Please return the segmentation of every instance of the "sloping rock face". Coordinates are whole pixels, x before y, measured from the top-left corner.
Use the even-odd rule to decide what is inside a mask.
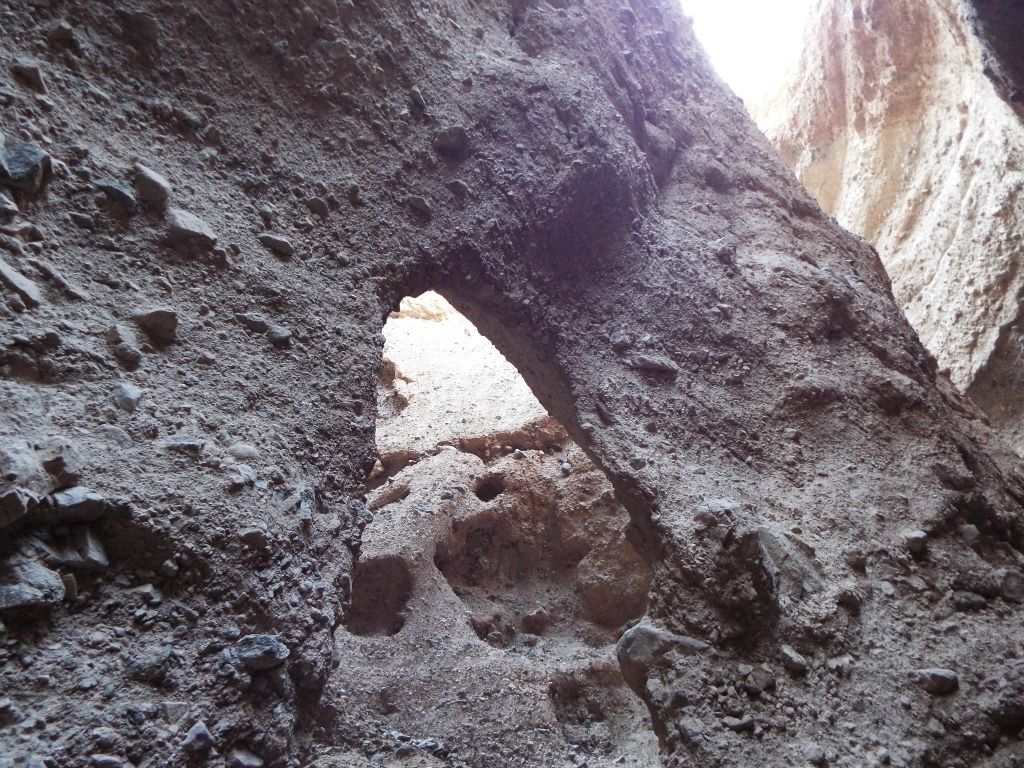
[[[1019,4],[952,0],[922,3],[899,0],[824,0],[816,6],[807,30],[799,76],[758,120],[812,194],[840,223],[874,243],[892,278],[896,298],[925,343],[958,388],[971,394],[1020,451],[1024,449],[1024,415],[1018,394],[1024,365],[1021,331],[1024,276],[1020,266],[1024,226],[1024,139],[1019,42],[1024,20]]]
[[[606,475],[632,518],[629,540],[655,565],[646,624],[621,653],[672,764],[1006,765],[1021,748],[1021,477],[1017,466],[994,455],[986,429],[955,395],[937,390],[933,363],[895,303],[878,256],[822,213],[712,73],[674,2],[640,2],[260,2],[225,0],[170,5],[148,0],[130,5],[25,3],[3,9],[4,198],[1,434],[26,452],[4,484],[3,579],[25,578],[47,604],[4,609],[2,753],[67,766],[134,764],[345,765],[384,721],[360,720],[323,700],[367,512],[362,491],[373,462],[374,394],[385,318],[401,297],[437,287],[515,364],[546,408]],[[46,453],[52,438],[66,439],[79,456]]]

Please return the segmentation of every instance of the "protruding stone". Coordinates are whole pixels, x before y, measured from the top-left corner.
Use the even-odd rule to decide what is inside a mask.
[[[959,681],[957,673],[951,670],[942,668],[926,668],[914,670],[912,674],[916,682],[932,695],[948,695],[954,693],[959,687]]]
[[[242,748],[234,748],[228,755],[227,762],[228,768],[263,768],[265,762],[256,755]]]
[[[677,376],[679,372],[679,367],[671,360],[663,355],[648,353],[634,353],[629,360],[630,367],[634,369],[649,373],[665,375],[673,377]]]
[[[183,748],[190,753],[197,754],[205,752],[211,748],[214,742],[213,737],[205,723],[200,720],[193,725],[188,731],[182,744]]]
[[[83,486],[78,486],[56,492],[49,497],[50,503],[58,521],[67,523],[72,522],[91,522],[99,519],[105,515],[109,508],[107,499],[99,493]]]
[[[125,212],[129,213],[134,212],[137,208],[137,201],[134,193],[131,188],[119,181],[107,178],[100,178],[93,182],[94,186],[104,193],[109,201]]]
[[[707,644],[693,638],[677,635],[643,621],[626,631],[617,643],[616,654],[625,681],[638,695],[642,697],[649,670],[660,663],[666,654],[673,651],[689,654],[703,653],[711,647]]]
[[[0,185],[23,191],[32,194],[36,194],[41,191],[48,178],[51,164],[49,155],[37,146],[29,143],[6,138],[0,132]]]
[[[23,275],[0,256],[0,281],[16,293],[26,306],[31,308],[38,307],[43,301],[42,293],[36,283]]]
[[[295,251],[293,246],[290,241],[282,237],[268,233],[265,233],[258,236],[259,242],[273,252],[285,258],[289,258],[294,255]]]
[[[97,571],[106,570],[109,566],[109,561],[102,543],[90,527],[82,525],[72,528],[72,541],[79,557],[78,566],[86,570]]]
[[[806,659],[792,647],[788,645],[783,645],[780,649],[779,657],[784,668],[793,675],[800,676],[806,674],[808,667]]]
[[[1024,572],[1016,568],[1004,568],[997,571],[997,576],[1000,586],[1000,594],[1005,600],[1016,603],[1024,603]]]
[[[467,130],[461,125],[454,125],[440,130],[434,135],[433,146],[436,151],[445,156],[460,161],[465,160],[470,154],[470,140]]]
[[[116,386],[113,395],[114,402],[120,408],[130,413],[136,410],[143,395],[143,390],[129,383],[122,382]]]
[[[239,323],[251,331],[259,333],[265,332],[269,329],[270,324],[267,318],[261,314],[254,312],[236,313],[235,318]]]
[[[902,537],[903,543],[906,548],[912,555],[919,556],[924,554],[927,551],[928,535],[925,531],[916,529],[904,532]]]
[[[159,307],[140,310],[133,315],[133,319],[136,323],[153,341],[159,345],[169,344],[175,340],[178,323],[178,316],[173,309],[165,307]]]
[[[171,185],[164,176],[142,164],[136,163],[134,167],[134,187],[140,201],[147,208],[157,211],[162,211],[166,210],[172,191]],[[211,230],[198,217],[193,217],[204,227],[209,231],[202,232],[203,237],[216,239]],[[180,211],[188,216],[193,216],[186,212]]]
[[[239,538],[243,545],[251,549],[258,550],[266,549],[269,543],[267,533],[264,529],[255,526],[241,529],[238,534]]]
[[[278,325],[271,325],[268,329],[267,336],[271,343],[276,347],[282,348],[290,346],[292,337],[292,332],[286,327]]]
[[[0,611],[13,609],[46,607],[60,602],[65,597],[65,587],[59,575],[36,560],[16,553],[0,564]]]
[[[47,88],[44,76],[40,67],[36,62],[26,59],[18,59],[11,66],[11,71],[15,79],[39,94],[47,94]]]
[[[210,226],[196,215],[178,208],[171,208],[168,213],[166,241],[174,247],[191,248],[202,250],[213,248],[217,241],[217,237]]]
[[[242,637],[234,646],[234,652],[241,664],[248,669],[255,671],[266,670],[280,665],[290,656],[290,651],[275,635],[259,634],[253,634]]]

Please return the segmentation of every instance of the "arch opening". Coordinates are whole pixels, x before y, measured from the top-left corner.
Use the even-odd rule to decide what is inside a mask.
[[[437,292],[404,298],[383,329],[385,345],[378,381],[377,439],[379,458],[367,482],[368,503],[375,516],[365,529],[352,592],[352,605],[338,644],[342,663],[335,683],[348,691],[361,690],[360,703],[401,732],[428,733],[466,758],[513,717],[524,724],[539,755],[571,750],[598,762],[631,755],[626,764],[658,765],[658,747],[645,706],[624,687],[613,650],[621,629],[645,613],[652,569],[626,536],[631,521],[604,474],[545,409],[519,373],[477,329]],[[452,701],[473,700],[485,709],[466,722],[437,716],[435,708]],[[490,701],[487,692],[514,683],[502,700]],[[565,680],[572,680],[573,702],[587,701],[587,707],[567,704]]]

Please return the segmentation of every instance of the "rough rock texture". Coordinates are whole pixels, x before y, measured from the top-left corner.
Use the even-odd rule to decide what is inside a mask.
[[[981,1],[974,7],[960,0],[822,0],[815,8],[807,32],[799,75],[758,119],[807,188],[840,223],[874,243],[891,276],[896,297],[926,345],[959,388],[969,392],[1020,451],[1024,451],[1024,405],[1019,395],[1024,378],[1022,238],[1024,234],[1024,135],[1020,41],[1024,28],[1024,13],[1018,3]]]
[[[25,3],[3,8],[2,60],[38,60],[46,94],[10,78],[0,89],[4,127],[50,156],[37,188],[8,184],[18,211],[0,239],[11,267],[41,288],[38,308],[4,288],[0,436],[33,447],[61,435],[80,449],[81,501],[110,560],[102,573],[64,571],[65,603],[4,614],[2,753],[75,767],[97,764],[168,765],[252,754],[268,765],[360,765],[388,725],[332,705],[324,696],[367,510],[361,495],[373,464],[374,394],[384,319],[402,297],[438,288],[516,365],[540,401],[607,476],[633,521],[627,537],[654,568],[648,623],[712,646],[703,654],[659,654],[641,692],[671,764],[1008,765],[1020,751],[1023,613],[1019,603],[1022,479],[1017,466],[991,453],[990,434],[954,393],[937,390],[933,363],[895,303],[878,256],[820,212],[710,69],[671,0],[568,2],[284,2],[217,0],[185,5],[143,0],[130,5]],[[129,181],[136,161],[166,177],[174,191],[169,206],[195,214],[218,236],[213,248],[171,245],[159,210],[131,211],[92,185],[93,178]],[[27,511],[1,533],[5,558],[32,535],[62,536],[59,502],[17,493],[18,477],[3,479]],[[233,646],[245,635],[271,635],[289,654],[269,670],[243,667]],[[172,341],[159,346],[136,332],[131,317],[150,308],[172,308],[179,321]],[[470,138],[466,160],[437,152],[436,132],[460,124]],[[935,696],[914,681],[938,668],[957,674],[957,691]],[[134,413],[115,406],[110,396],[125,381],[146,393]],[[779,672],[794,651],[809,663],[805,677],[790,679]],[[259,244],[265,232],[289,239],[290,260]],[[251,312],[266,316],[266,332],[236,320]]]

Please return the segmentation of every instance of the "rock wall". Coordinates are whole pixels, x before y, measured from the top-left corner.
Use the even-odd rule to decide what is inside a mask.
[[[387,722],[358,719],[324,698],[367,512],[363,485],[374,464],[374,394],[384,319],[402,297],[437,287],[515,364],[541,402],[608,478],[632,518],[629,539],[654,568],[647,618],[619,642],[621,667],[648,708],[669,764],[1006,765],[1020,749],[1022,477],[966,403],[936,386],[934,365],[895,303],[878,256],[819,210],[712,72],[674,2],[317,1],[303,4],[225,0],[179,5],[151,0],[116,9],[105,3],[26,3],[3,7],[5,187],[2,430],[5,445],[4,526],[5,604],[0,741],[2,753],[67,765],[353,765]]]
[[[978,2],[975,7],[961,0],[824,0],[816,6],[807,30],[799,76],[759,116],[760,123],[808,189],[840,223],[875,244],[892,278],[895,296],[924,342],[959,388],[970,393],[1019,450],[1024,450],[1024,415],[1017,392],[1024,361],[1020,339],[1024,276],[1020,268],[1024,228],[1024,125],[1021,121],[1019,42],[1024,16],[1012,3]]]

